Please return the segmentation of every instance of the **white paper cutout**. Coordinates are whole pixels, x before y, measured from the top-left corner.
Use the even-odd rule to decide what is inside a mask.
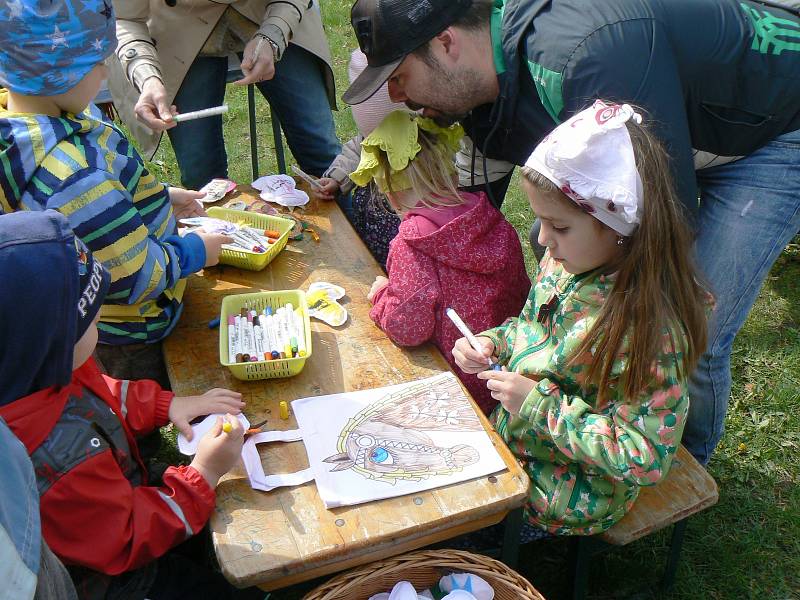
[[[296,188],[296,184],[294,179],[287,175],[281,174],[275,175],[262,176],[251,183],[252,187],[260,191],[260,197],[267,202],[273,202],[286,207],[292,207],[306,205],[309,201],[309,196],[303,191]]]
[[[196,453],[198,444],[201,438],[214,426],[217,417],[224,417],[224,414],[212,414],[204,418],[201,422],[192,425],[193,437],[191,441],[187,440],[185,436],[181,433],[178,434],[177,439],[179,451],[185,455],[191,456]],[[243,414],[235,415],[246,432],[250,426],[249,420]]]
[[[314,479],[314,473],[310,468],[293,473],[265,475],[257,447],[257,443],[272,441],[295,441],[301,439],[299,430],[291,430],[289,431],[272,431],[253,435],[245,441],[242,451],[242,456],[247,474],[252,488],[268,492],[278,487],[299,485]]]
[[[327,508],[350,505],[423,491],[484,476],[504,470],[505,466],[454,375],[448,372],[427,379],[384,388],[300,399],[291,404],[303,437],[320,496]]]

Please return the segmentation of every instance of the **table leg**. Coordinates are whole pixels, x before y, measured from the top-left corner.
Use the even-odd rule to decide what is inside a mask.
[[[519,508],[513,510],[508,513],[505,519],[505,523],[503,544],[501,552],[501,561],[514,570],[518,564],[520,535],[523,519],[523,508]]]

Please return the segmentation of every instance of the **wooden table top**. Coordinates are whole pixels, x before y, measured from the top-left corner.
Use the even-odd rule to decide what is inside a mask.
[[[303,241],[289,243],[297,251],[283,250],[262,272],[250,272],[227,266],[213,267],[189,278],[183,315],[176,329],[164,342],[165,359],[174,392],[180,396],[199,394],[217,386],[241,391],[247,404],[244,412],[252,423],[268,418],[265,428],[283,430],[298,427],[292,413],[288,421],[279,419],[278,403],[304,397],[380,387],[425,378],[450,368],[433,344],[404,350],[394,345],[369,319],[366,295],[376,276],[384,274],[334,202],[319,202],[302,217],[320,234],[320,242],[314,242],[307,233]],[[476,409],[508,469],[496,475],[412,495],[330,510],[325,508],[313,482],[267,493],[251,489],[241,462],[217,486],[217,505],[210,521],[214,546],[223,574],[236,586],[258,585],[268,591],[421,547],[499,522],[509,510],[522,506],[527,496],[528,478],[489,424]],[[349,314],[348,322],[337,329],[312,319],[312,355],[299,375],[291,378],[245,382],[237,380],[218,362],[219,329],[208,329],[208,321],[218,316],[223,296],[264,290],[305,289],[314,281],[325,281],[343,286],[348,294],[342,301]],[[303,442],[259,445],[266,474],[294,472],[309,467]],[[245,191],[239,199],[253,198]]]

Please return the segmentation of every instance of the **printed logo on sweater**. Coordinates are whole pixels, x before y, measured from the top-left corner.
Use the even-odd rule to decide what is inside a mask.
[[[743,10],[751,21],[755,32],[750,50],[755,50],[763,54],[780,55],[784,50],[796,52],[800,51],[800,22],[778,17],[765,10],[758,10],[747,4],[739,3]]]

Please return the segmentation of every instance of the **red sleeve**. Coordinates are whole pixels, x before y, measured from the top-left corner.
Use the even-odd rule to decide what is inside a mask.
[[[172,392],[163,390],[154,380],[118,380],[103,374],[103,378],[111,391],[120,403],[123,416],[134,435],[140,436],[169,423],[169,408],[174,396]]]
[[[404,346],[417,346],[427,341],[433,336],[436,319],[436,309],[440,295],[439,284],[434,262],[430,257],[413,249],[402,239],[398,236],[393,243],[387,266],[390,282],[375,295],[369,317],[397,344]]]
[[[81,565],[113,576],[137,568],[159,557],[204,527],[215,505],[215,492],[193,467],[169,467],[163,477],[164,487],[133,487],[120,469],[111,452],[107,451],[90,458],[59,479],[41,498],[42,531],[49,546],[67,564]]]

